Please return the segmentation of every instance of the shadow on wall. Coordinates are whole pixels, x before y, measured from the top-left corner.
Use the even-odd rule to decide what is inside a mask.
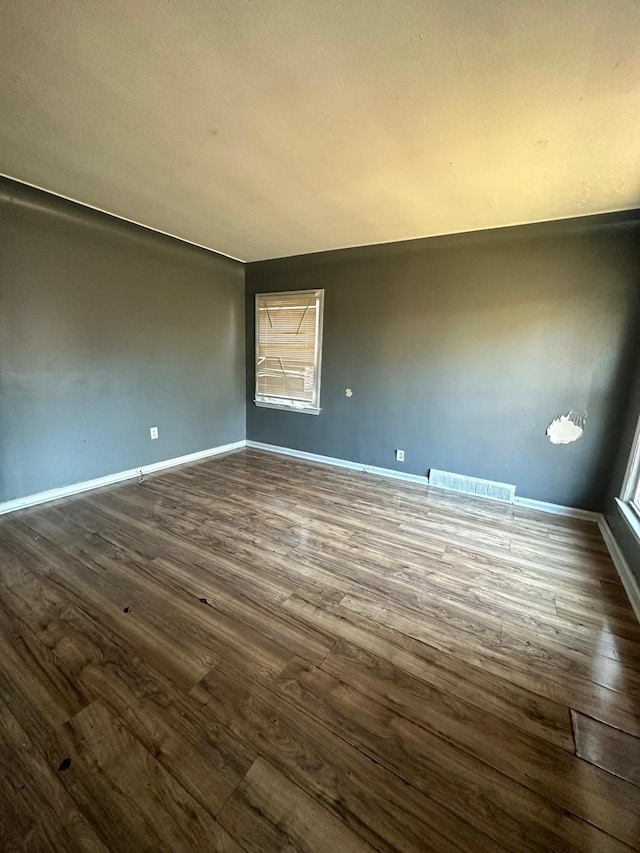
[[[244,363],[244,270],[241,264],[0,178],[0,438],[0,502],[223,445],[244,438],[245,422]],[[149,427],[160,426],[159,440],[150,442]]]
[[[399,467],[392,456],[394,448],[405,448],[404,471],[423,475],[430,467],[483,478],[515,483],[521,496],[601,510],[617,442],[638,312],[638,225],[598,217],[596,222],[553,223],[421,241],[403,246],[376,247],[249,265],[247,311],[253,312],[253,292],[325,287],[325,312],[321,414],[318,419],[248,409],[248,438],[383,467]],[[555,416],[571,411],[587,417],[584,435],[571,445],[551,445],[545,431]],[[252,316],[248,315],[249,390],[252,394]]]
[[[640,311],[635,287],[629,288],[626,276],[604,288],[619,265],[620,257],[613,258],[605,240],[583,235],[581,272],[576,276],[575,261],[554,264],[551,276],[548,257],[533,246],[525,259],[522,246],[514,247],[510,257],[495,258],[491,248],[460,265],[459,275],[445,288],[433,289],[429,282],[445,278],[447,259],[420,264],[426,287],[415,290],[416,268],[395,280],[393,301],[378,293],[379,302],[365,321],[362,338],[369,341],[368,359],[373,373],[394,382],[387,368],[392,364],[404,399],[393,399],[395,411],[402,411],[412,396],[420,395],[438,418],[429,435],[433,446],[447,444],[446,436],[460,432],[460,423],[465,424],[466,449],[454,454],[465,467],[482,465],[477,459],[498,444],[508,456],[511,448],[527,455],[530,445],[542,443],[550,421],[563,411],[574,410],[585,419],[585,435],[581,438],[589,447],[583,490],[575,494],[579,506],[597,493],[600,506],[605,493],[626,403]],[[509,282],[504,275],[505,265],[520,273]],[[422,340],[419,356],[406,342]],[[552,448],[561,467],[564,448]],[[476,459],[470,459],[468,450],[475,451]],[[386,323],[377,322],[384,311]]]

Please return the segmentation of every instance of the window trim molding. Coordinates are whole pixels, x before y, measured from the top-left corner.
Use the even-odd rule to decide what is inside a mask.
[[[284,403],[276,403],[253,399],[255,406],[265,408],[302,413],[313,415],[319,415],[322,409],[306,405],[302,406],[296,406]]]
[[[640,481],[640,417],[639,417],[631,447],[631,451],[623,480],[620,496],[615,499],[620,513],[640,545],[640,507],[631,499],[637,491]]]
[[[314,415],[319,415],[321,411],[320,403],[322,372],[323,325],[324,317],[324,298],[325,292],[324,288],[310,288],[300,290],[259,292],[254,294],[254,405],[258,407]],[[317,392],[314,404],[278,402],[256,399],[257,371],[257,358],[259,347],[258,297],[297,296],[308,296],[312,293],[319,301],[317,327],[315,361],[317,365],[316,376],[316,382]]]
[[[640,516],[636,511],[634,506],[629,502],[624,501],[620,498],[616,498],[616,503],[620,514],[626,523],[637,542],[640,546]]]

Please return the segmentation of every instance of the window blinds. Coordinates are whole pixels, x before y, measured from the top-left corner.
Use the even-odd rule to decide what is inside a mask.
[[[260,294],[256,296],[256,402],[262,402],[312,408],[319,406],[319,360],[322,312],[322,291],[303,291],[288,293]]]

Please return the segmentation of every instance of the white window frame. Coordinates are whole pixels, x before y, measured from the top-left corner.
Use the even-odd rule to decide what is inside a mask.
[[[255,293],[254,308],[255,336],[254,367],[255,372],[254,381],[254,404],[259,407],[297,412],[315,415],[320,415],[320,400],[321,378],[323,331],[324,299],[324,289]],[[258,381],[259,323],[259,297],[275,297],[280,296],[287,297],[298,296],[307,298],[313,295],[318,301],[318,307],[316,313],[316,334],[314,360],[315,365],[314,376],[315,388],[312,402],[302,401],[292,401],[287,399],[274,397],[265,400],[266,395],[258,395],[257,387]]]
[[[640,543],[640,418],[639,418],[626,471],[620,496],[617,500],[618,507],[623,517],[638,541]]]

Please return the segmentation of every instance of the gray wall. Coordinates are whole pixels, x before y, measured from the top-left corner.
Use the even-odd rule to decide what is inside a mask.
[[[422,475],[431,467],[516,484],[519,496],[601,511],[626,409],[633,332],[638,310],[640,217],[636,214],[595,217],[255,263],[247,266],[247,435],[249,439]],[[253,405],[254,361],[254,293],[307,288],[325,288],[324,356],[322,369],[321,414],[316,416],[258,408]],[[587,415],[585,435],[573,445],[553,446],[545,436],[546,427],[557,414],[570,410]],[[395,463],[394,448],[405,449],[406,463]],[[345,397],[345,388],[353,389],[353,398]]]
[[[6,180],[0,180],[0,502],[243,439],[245,435],[244,301],[244,269],[241,264]],[[149,426],[159,426],[160,439],[150,441]]]
[[[619,546],[623,552],[632,570],[640,581],[640,545],[618,510],[615,498],[620,496],[626,469],[632,448],[633,440],[640,415],[640,355],[637,360],[634,376],[630,378],[628,386],[629,392],[627,396],[628,404],[624,426],[620,439],[618,453],[612,471],[605,509],[606,518]]]
[[[515,483],[521,496],[598,510],[606,507],[611,526],[639,574],[640,554],[614,506],[640,405],[640,370],[634,350],[640,294],[640,220],[630,215],[614,215],[263,262],[246,266],[247,394],[246,430],[251,439],[419,474],[433,467]],[[245,434],[243,283],[246,269],[237,263],[0,178],[0,502],[242,439]],[[256,408],[253,404],[253,296],[256,292],[318,287],[326,289],[322,411],[319,417]],[[546,425],[557,413],[571,409],[588,415],[585,436],[573,445],[556,448],[544,436]],[[393,459],[396,446],[406,450],[404,466]],[[161,439],[151,442],[148,427],[158,425]]]

